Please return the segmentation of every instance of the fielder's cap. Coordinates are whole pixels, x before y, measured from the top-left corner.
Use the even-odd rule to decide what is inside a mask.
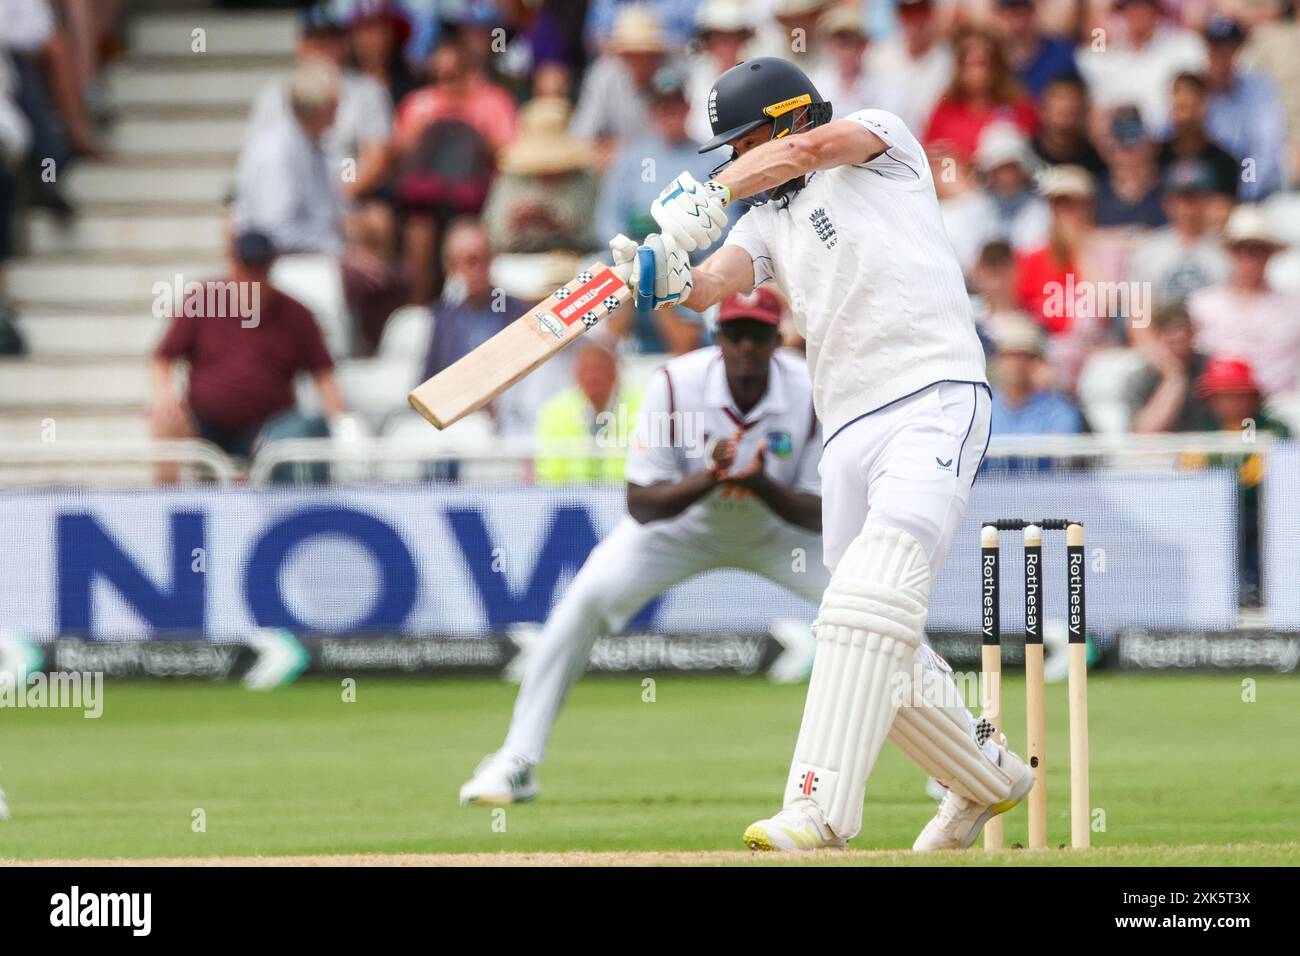
[[[1094,193],[1093,178],[1087,170],[1077,165],[1063,164],[1050,167],[1041,174],[1039,181],[1039,191],[1045,198],[1091,198]]]
[[[687,99],[687,78],[683,71],[672,65],[664,65],[654,72],[651,82],[651,96],[655,99]]]
[[[750,33],[754,31],[754,18],[742,0],[706,0],[698,9],[695,20],[696,30],[701,33],[715,32]]]
[[[1021,312],[999,312],[990,316],[989,323],[993,341],[998,352],[1007,353],[1024,353],[1039,356],[1044,355],[1045,339],[1043,329],[1026,314]]]
[[[1117,108],[1112,118],[1111,127],[1111,133],[1116,142],[1125,146],[1131,146],[1140,143],[1146,136],[1140,111],[1136,105],[1126,105]]]
[[[828,36],[839,34],[852,34],[864,38],[868,37],[861,14],[857,8],[840,6],[835,6],[825,12],[818,18],[817,25],[819,31]]]
[[[266,265],[273,261],[276,255],[276,251],[271,238],[264,233],[252,230],[248,230],[240,233],[236,238],[235,247],[236,258],[245,265],[252,266]]]
[[[1267,212],[1263,207],[1255,204],[1244,204],[1236,207],[1230,216],[1225,226],[1223,235],[1226,245],[1254,244],[1270,246],[1275,249],[1281,249],[1286,245],[1279,237]]]
[[[314,35],[341,34],[346,32],[346,26],[342,18],[337,15],[329,4],[323,3],[316,3],[301,10],[299,17],[299,30],[302,35]]]
[[[1218,394],[1240,393],[1247,392],[1258,393],[1259,389],[1254,379],[1251,366],[1241,359],[1215,356],[1209,360],[1197,384],[1197,394],[1202,397]]]
[[[618,13],[606,45],[607,50],[614,53],[665,53],[669,47],[660,21],[651,9],[637,5],[623,7]]]
[[[746,319],[757,321],[779,327],[782,311],[782,303],[775,293],[765,288],[757,288],[748,292],[736,293],[726,298],[721,304],[717,322],[721,324],[731,321]]]
[[[1247,37],[1247,32],[1241,23],[1223,14],[1215,13],[1207,19],[1204,29],[1204,38],[1211,43],[1221,43],[1240,44],[1244,43]]]
[[[1213,172],[1209,164],[1201,160],[1192,158],[1178,161],[1171,165],[1165,177],[1165,189],[1172,193],[1214,193],[1217,186]]]

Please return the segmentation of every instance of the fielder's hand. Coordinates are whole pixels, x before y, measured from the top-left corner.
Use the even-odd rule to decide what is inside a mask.
[[[663,235],[674,239],[687,252],[708,248],[718,240],[726,223],[725,209],[731,200],[729,188],[713,180],[701,184],[687,171],[678,176],[651,204],[651,212]]]

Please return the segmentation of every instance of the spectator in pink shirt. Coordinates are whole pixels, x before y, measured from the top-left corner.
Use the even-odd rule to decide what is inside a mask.
[[[1267,398],[1297,389],[1300,366],[1300,295],[1271,288],[1265,275],[1270,258],[1285,246],[1277,238],[1263,208],[1245,204],[1234,210],[1223,235],[1232,261],[1228,283],[1197,291],[1189,300],[1189,309],[1196,327],[1198,347],[1206,353],[1241,359],[1251,365],[1261,393]]]
[[[481,72],[471,69],[463,50],[451,41],[434,49],[429,62],[430,84],[405,96],[398,105],[394,131],[395,146],[400,151],[412,146],[427,127],[439,120],[458,120],[475,128],[494,150],[501,149],[516,137],[517,111],[513,99],[504,88],[487,80]]]

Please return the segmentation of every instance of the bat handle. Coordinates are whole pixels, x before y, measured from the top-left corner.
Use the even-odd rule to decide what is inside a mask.
[[[648,311],[653,309],[655,280],[655,263],[653,251],[648,245],[642,245],[637,248],[638,266],[639,273],[636,292],[636,308],[641,311]]]

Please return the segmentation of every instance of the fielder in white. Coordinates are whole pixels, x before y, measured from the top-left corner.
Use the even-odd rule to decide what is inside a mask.
[[[814,626],[818,649],[781,811],[748,827],[743,840],[755,850],[841,847],[861,829],[867,779],[887,738],[948,789],[937,814],[916,839],[914,850],[970,847],[989,818],[1014,806],[1030,790],[1034,774],[987,721],[975,719],[961,701],[946,665],[923,641],[930,587],[968,505],[970,489],[989,437],[990,391],[959,264],[946,236],[927,158],[911,131],[894,115],[871,108],[832,122],[830,109],[804,74],[783,59],[761,58],[733,67],[715,83],[708,102],[714,137],[704,150],[730,145],[734,158],[705,183],[681,174],[652,204],[661,233],[646,240],[653,253],[655,307],[679,303],[699,311],[735,292],[772,280],[783,290],[806,343],[816,409],[826,437],[821,464],[825,564],[833,572]],[[711,246],[720,236],[727,203],[747,197],[756,206],[735,225],[722,247],[692,271],[686,253]],[[918,706],[906,682],[918,672],[933,694]],[[627,260],[624,243],[614,243],[615,262]],[[644,279],[644,262],[635,263],[633,285]]]
[[[626,464],[628,516],[595,548],[553,610],[532,652],[503,747],[485,759],[460,792],[461,803],[503,804],[532,799],[539,790],[535,771],[569,688],[585,668],[596,637],[619,631],[644,604],[680,581],[715,568],[739,568],[763,576],[815,604],[821,597],[829,577],[816,561],[821,515],[818,469],[822,439],[813,410],[811,386],[802,357],[777,347],[780,303],[771,292],[764,290],[725,301],[719,313],[717,344],[671,360],[653,378],[642,403]]]

